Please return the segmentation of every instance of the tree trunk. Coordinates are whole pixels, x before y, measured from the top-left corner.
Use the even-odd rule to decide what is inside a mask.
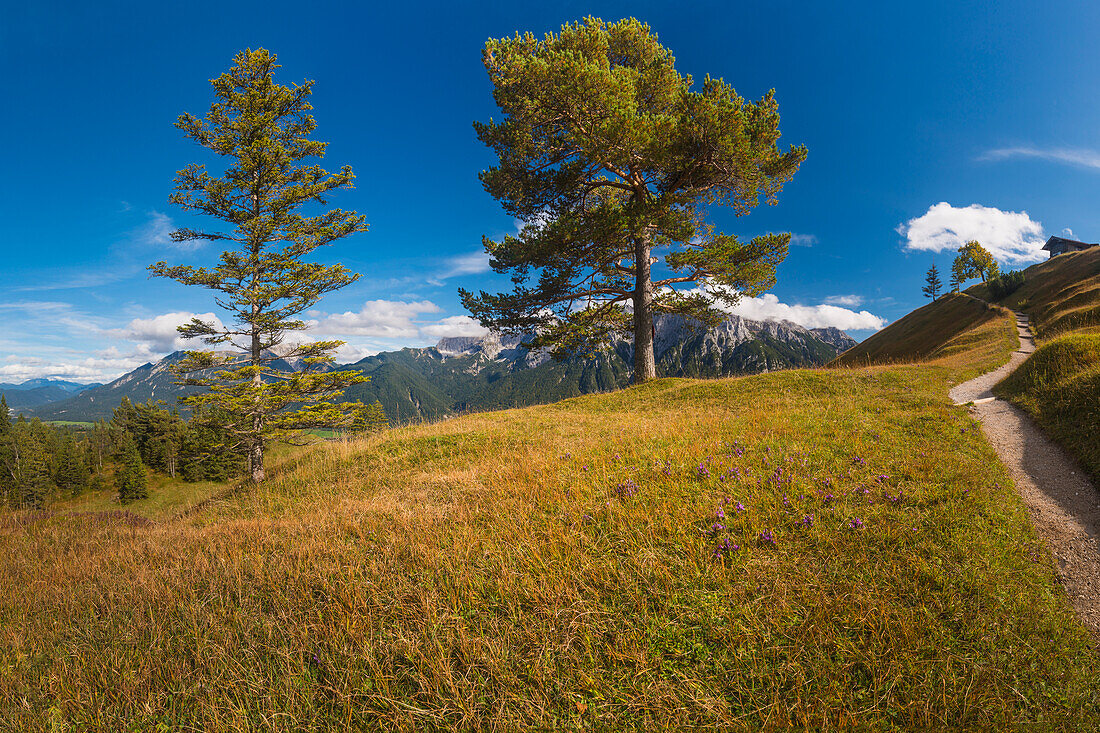
[[[652,308],[653,297],[651,275],[650,248],[648,238],[639,236],[635,241],[636,284],[633,299],[634,341],[634,357],[633,384],[640,384],[656,378],[654,343],[654,326]]]
[[[250,473],[252,482],[258,484],[265,479],[263,460],[263,420],[261,399],[262,381],[261,375],[257,372],[253,377],[253,386],[255,398],[252,419],[252,431],[249,447],[249,453]],[[251,361],[253,368],[261,365],[261,348],[260,335],[256,327],[255,322],[259,309],[258,304],[252,303],[253,324],[251,350]]]
[[[260,439],[256,439],[251,445],[249,449],[250,474],[252,482],[257,484],[262,483],[265,477],[263,458],[263,445]],[[258,417],[253,420],[254,428],[258,433],[260,421]]]

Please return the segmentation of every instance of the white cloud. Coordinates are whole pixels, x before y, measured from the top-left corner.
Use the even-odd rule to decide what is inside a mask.
[[[178,332],[177,327],[189,322],[196,317],[206,322],[213,322],[217,328],[222,328],[222,321],[213,313],[196,314],[188,312],[172,312],[146,319],[134,318],[126,327],[107,331],[110,336],[134,342],[139,345],[140,352],[151,355],[168,353],[176,350],[203,348],[201,341],[184,339]]]
[[[474,337],[483,336],[488,333],[488,329],[484,328],[479,322],[469,316],[460,315],[443,318],[434,323],[423,325],[420,329],[421,335],[427,338],[461,337],[459,336]]]
[[[337,363],[344,364],[349,364],[357,362],[369,356],[373,356],[379,352],[379,349],[364,346],[360,346],[344,343],[334,353],[334,358]]]
[[[989,150],[981,156],[978,160],[995,161],[1016,158],[1034,158],[1084,167],[1100,169],[1100,152],[1088,149],[1074,148],[1039,148],[1031,146],[1020,146]]]
[[[149,212],[149,219],[136,233],[136,240],[143,244],[156,247],[171,246],[186,249],[193,249],[201,245],[201,240],[190,242],[176,243],[171,240],[170,234],[176,228],[168,215],[154,210]]]
[[[1069,239],[1076,239],[1073,231],[1069,228],[1064,228],[1062,231],[1062,236]]]
[[[819,240],[814,234],[806,234],[792,233],[790,241],[790,245],[795,246],[800,246],[811,247],[817,244]]]
[[[0,366],[0,382],[8,382],[17,383],[36,378],[51,378],[84,383],[113,381],[124,373],[130,371],[150,360],[120,356],[107,358],[101,357],[42,359],[31,357],[15,357],[13,362]]]
[[[733,308],[724,308],[732,313],[752,320],[771,321],[787,320],[807,328],[835,327],[844,330],[879,330],[885,326],[888,321],[865,310],[857,312],[847,308],[826,304],[812,306],[792,305],[780,302],[777,296],[769,292],[759,297],[743,297]]]
[[[381,300],[367,301],[358,312],[347,312],[340,314],[330,314],[310,323],[311,330],[320,333],[333,335],[339,338],[351,336],[361,336],[379,338],[417,338],[420,334],[420,328],[415,319],[421,314],[442,312],[439,306],[429,301],[408,302]]]
[[[911,250],[939,252],[944,251],[953,252],[970,240],[976,240],[999,261],[1010,264],[1020,264],[1039,261],[1046,258],[1042,248],[1046,238],[1041,223],[1031,220],[1026,212],[1012,212],[975,204],[965,207],[954,207],[944,201],[930,207],[926,213],[899,226],[896,231],[907,239],[905,247]]]
[[[468,274],[476,274],[486,272],[491,269],[489,263],[490,258],[487,252],[483,250],[452,257],[447,261],[448,269],[439,277],[446,278]]]
[[[855,307],[861,305],[864,301],[863,297],[855,294],[847,295],[831,295],[823,299],[823,304],[850,307]]]
[[[442,270],[427,278],[427,284],[438,287],[442,286],[447,279],[458,276],[483,273],[491,270],[489,263],[490,258],[487,252],[482,250],[455,256],[447,259]]]

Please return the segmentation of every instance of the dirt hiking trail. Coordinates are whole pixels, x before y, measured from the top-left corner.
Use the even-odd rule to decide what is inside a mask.
[[[1013,372],[1036,349],[1026,313],[1016,313],[1020,347],[1003,366],[953,388],[949,395],[956,404],[974,403],[970,409],[979,418],[984,433],[1009,471],[1030,512],[1034,525],[1049,547],[1055,559],[1060,578],[1078,615],[1100,645],[1100,495],[1074,460],[1060,447],[1047,438],[1024,411],[992,395],[991,388]]]

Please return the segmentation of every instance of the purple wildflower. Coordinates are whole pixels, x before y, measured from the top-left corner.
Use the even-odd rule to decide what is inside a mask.
[[[760,533],[759,537],[762,542],[769,543],[774,545],[776,542],[774,534],[771,529],[767,529]]]
[[[727,536],[724,540],[717,545],[713,552],[713,556],[716,560],[740,550],[740,546],[736,544],[732,544]]]
[[[740,502],[737,502],[734,507],[734,508],[737,513],[741,513],[745,511],[746,509],[744,505]]]
[[[637,492],[637,486],[633,480],[629,479],[616,485],[613,490],[616,495],[621,498],[628,498],[634,496]]]
[[[807,527],[812,527],[814,523],[814,514],[809,514],[804,516],[803,520],[799,523]]]
[[[857,530],[863,528],[864,524],[861,520],[857,518],[853,518],[849,523],[849,527],[854,530]]]

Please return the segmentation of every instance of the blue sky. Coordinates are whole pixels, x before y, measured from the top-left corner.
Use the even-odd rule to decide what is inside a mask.
[[[741,313],[846,328],[858,338],[922,305],[921,281],[935,253],[975,236],[1012,268],[1038,261],[1040,242],[1067,229],[1085,241],[1100,241],[1100,209],[1095,204],[1100,172],[1100,70],[1093,44],[1100,31],[1100,7],[1092,3],[979,2],[849,3],[610,2],[504,3],[266,3],[5,3],[0,45],[6,111],[0,117],[0,357],[0,383],[45,376],[101,382],[175,349],[174,326],[189,314],[215,312],[209,292],[146,277],[145,266],[158,260],[203,265],[217,257],[215,248],[179,249],[166,236],[175,225],[198,224],[167,203],[175,171],[192,162],[213,162],[172,126],[181,111],[204,114],[212,99],[209,80],[228,68],[236,51],[263,46],[279,54],[283,83],[313,79],[317,138],[331,142],[324,164],[331,170],[350,163],[358,176],[356,189],[336,196],[335,204],[367,214],[371,230],[321,251],[323,261],[345,263],[363,279],[321,302],[316,331],[348,340],[342,360],[470,332],[456,288],[504,288],[508,279],[486,271],[480,240],[513,231],[516,225],[481,188],[476,173],[494,162],[470,125],[495,113],[479,52],[485,40],[527,30],[540,34],[591,13],[609,21],[631,15],[649,22],[685,74],[722,76],[749,99],[776,88],[785,144],[804,143],[810,155],[775,207],[760,206],[746,218],[715,211],[717,228],[741,235],[790,230],[798,236],[772,294],[742,303]],[[935,260],[946,269],[952,253],[945,250]]]

